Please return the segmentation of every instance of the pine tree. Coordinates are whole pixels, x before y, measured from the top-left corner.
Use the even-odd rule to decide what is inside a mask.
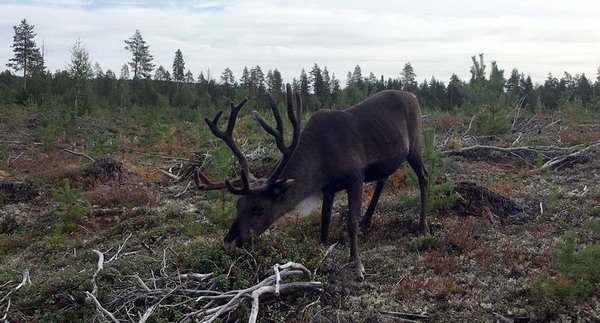
[[[241,84],[244,88],[249,89],[251,86],[252,82],[250,77],[250,73],[247,67],[245,66],[243,70],[242,75],[240,81]]]
[[[194,76],[192,72],[188,69],[186,73],[184,75],[184,82],[187,83],[194,83]]]
[[[476,82],[483,82],[486,80],[485,75],[485,70],[486,66],[484,62],[483,53],[479,53],[479,59],[478,61],[475,55],[471,57],[473,64],[470,71],[472,75],[471,78],[470,83],[472,84]]]
[[[405,91],[413,92],[413,93],[417,91],[418,87],[416,79],[416,75],[410,62],[406,63],[401,73],[401,80],[403,87],[401,88]]]
[[[257,65],[258,66],[256,66],[250,70],[251,88],[252,91],[261,93],[265,91],[265,76],[263,72],[261,67]]]
[[[310,73],[310,80],[313,86],[313,90],[315,95],[322,105],[324,105],[326,101],[329,94],[323,78],[322,71],[316,63],[315,63]]]
[[[322,72],[323,76],[323,80],[325,84],[325,90],[328,95],[332,94],[331,93],[331,78],[328,71],[327,67],[324,67]]]
[[[89,107],[89,99],[90,93],[89,80],[93,75],[93,73],[88,51],[78,38],[71,50],[71,61],[68,65],[68,73],[75,83],[75,108],[78,113],[86,112]]]
[[[337,99],[341,91],[340,81],[336,78],[335,73],[332,73],[330,84],[331,88],[331,91],[330,91],[332,99],[334,102],[338,100]]]
[[[301,84],[299,85],[300,93],[303,97],[307,97],[309,94],[309,79],[304,69],[304,67],[301,71],[299,82]]]
[[[79,38],[70,50],[71,54],[71,61],[68,65],[68,71],[70,76],[78,82],[89,79],[93,76],[93,73],[88,51],[85,46],[81,42]],[[99,63],[98,66],[99,69]]]
[[[172,76],[174,81],[179,83],[184,81],[185,62],[184,62],[181,50],[179,49],[175,52],[175,56],[173,64],[173,72]]]
[[[149,52],[149,47],[143,39],[139,30],[136,30],[133,36],[127,40],[125,40],[126,45],[124,49],[131,51],[132,55],[132,60],[128,63],[133,70],[133,79],[137,79],[141,77],[148,78],[155,66],[152,62],[153,57]]]
[[[460,89],[463,83],[456,74],[452,74],[448,85],[446,89],[446,100],[447,104],[446,109],[449,110],[462,106],[462,95]]]
[[[126,80],[130,78],[130,74],[129,69],[127,64],[124,64],[121,69],[121,71],[119,79]]]
[[[358,86],[358,87],[362,89],[363,87],[363,80],[361,67],[357,64],[352,74],[351,73],[352,84],[354,84]]]
[[[276,69],[273,72],[269,71],[268,75],[267,76],[267,86],[269,91],[275,98],[280,99],[283,97],[283,81],[281,73]]]
[[[506,83],[506,91],[510,93],[520,94],[519,82],[521,75],[517,69],[515,68],[514,67],[509,78]]]
[[[95,78],[100,79],[98,78],[102,78],[106,75],[105,74],[102,69],[99,63],[97,62],[95,62],[94,67],[94,72]]]
[[[220,79],[222,84],[228,86],[233,86],[235,83],[235,78],[233,73],[231,69],[227,68],[226,67],[224,71],[222,74]]]
[[[166,71],[165,69],[161,64],[155,71],[154,79],[158,81],[165,81],[167,80],[166,75]]]
[[[577,75],[575,79],[575,91],[576,95],[580,98],[583,104],[586,104],[590,102],[593,94],[593,90],[591,85],[584,73],[581,76]]]
[[[500,70],[497,65],[497,61],[492,61],[491,64],[491,69],[489,79],[489,86],[492,91],[496,93],[503,93],[506,81],[504,77],[504,70]]]
[[[13,26],[15,34],[13,37],[13,43],[12,47],[15,56],[9,60],[7,66],[12,68],[16,72],[22,70],[24,78],[30,75],[35,69],[43,70],[43,58],[38,47],[36,45],[34,38],[37,34],[33,32],[34,26],[29,24],[24,18],[19,26]]]

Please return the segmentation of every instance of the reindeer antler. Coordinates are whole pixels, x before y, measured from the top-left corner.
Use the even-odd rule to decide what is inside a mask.
[[[200,190],[213,190],[226,188],[232,193],[236,195],[244,195],[250,193],[250,185],[249,180],[250,176],[248,163],[243,153],[236,144],[233,138],[233,132],[237,118],[238,113],[248,100],[246,97],[236,106],[230,102],[230,113],[226,131],[219,130],[218,123],[222,115],[223,111],[219,111],[212,119],[205,118],[206,123],[214,135],[224,141],[234,154],[238,160],[241,167],[241,179],[232,182],[228,179],[221,183],[212,182],[197,166],[192,166],[186,173],[194,172],[194,179],[197,185]]]
[[[293,153],[298,146],[300,135],[300,123],[302,111],[302,103],[300,95],[297,91],[295,94],[296,108],[294,112],[294,106],[292,90],[290,84],[286,84],[287,115],[292,125],[292,140],[289,146],[285,144],[282,119],[277,107],[275,100],[269,92],[266,93],[267,100],[272,111],[276,122],[276,129],[269,125],[259,112],[253,111],[254,116],[262,127],[275,138],[276,145],[283,155],[276,168],[266,182],[269,184],[277,181],[289,162]]]

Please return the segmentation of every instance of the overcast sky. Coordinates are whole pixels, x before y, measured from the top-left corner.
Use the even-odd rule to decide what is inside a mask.
[[[484,52],[486,61],[496,60],[507,78],[514,67],[541,83],[551,71],[555,76],[561,76],[564,70],[574,74],[584,73],[594,80],[600,63],[600,1],[530,1],[526,0],[489,2],[474,0],[434,1],[356,1],[352,0],[328,1],[165,1],[143,0],[121,1],[66,0],[46,1],[0,0],[0,63],[4,66],[13,55],[11,45],[15,26],[24,18],[35,27],[37,45],[45,44],[47,67],[52,71],[65,68],[70,58],[69,49],[79,37],[87,47],[93,62],[98,61],[103,69],[112,69],[118,76],[121,66],[131,57],[123,42],[138,28],[149,45],[155,64],[171,70],[175,50],[181,49],[187,66],[196,76],[202,71],[218,79],[225,67],[231,68],[238,80],[244,66],[260,65],[265,73],[270,69],[279,68],[287,82],[298,75],[303,67],[308,71],[315,63],[328,69],[344,82],[348,71],[359,63],[365,76],[370,72],[387,77],[397,77],[406,62],[411,62],[420,81],[433,76],[446,82],[453,72],[465,79],[469,79],[470,57]]]

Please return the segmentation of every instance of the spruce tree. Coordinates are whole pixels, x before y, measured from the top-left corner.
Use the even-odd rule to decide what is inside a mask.
[[[14,58],[11,58],[7,66],[11,68],[17,72],[22,70],[24,78],[28,76],[36,69],[43,70],[43,58],[38,47],[36,45],[34,38],[37,34],[33,32],[34,26],[29,24],[24,18],[19,26],[13,26],[15,34],[13,37],[13,44],[12,46],[14,54]]]
[[[125,40],[126,45],[124,49],[131,51],[132,55],[132,60],[128,63],[133,70],[133,79],[137,79],[141,77],[148,78],[155,66],[152,62],[153,56],[149,52],[149,47],[143,39],[139,30],[136,30],[133,36],[127,40]]]
[[[173,72],[172,76],[174,81],[179,83],[184,81],[185,62],[184,62],[181,50],[179,49],[175,52],[175,56],[173,64]]]

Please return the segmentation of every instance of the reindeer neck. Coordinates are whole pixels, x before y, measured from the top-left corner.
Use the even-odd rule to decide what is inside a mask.
[[[312,196],[321,194],[321,190],[322,188],[320,184],[322,176],[320,167],[318,167],[320,162],[317,158],[318,154],[313,153],[308,149],[302,145],[300,145],[294,154],[280,178],[290,179],[294,179],[294,183],[291,187],[288,193],[290,203],[295,207],[300,202]]]

